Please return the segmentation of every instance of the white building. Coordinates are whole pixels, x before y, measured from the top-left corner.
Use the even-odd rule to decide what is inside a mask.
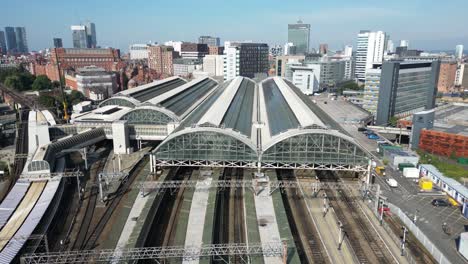
[[[230,45],[230,43],[226,42],[225,41],[225,46],[223,60],[223,64],[224,68],[223,71],[224,79],[227,80],[232,79],[240,75],[240,50],[237,48]]]
[[[463,81],[464,70],[465,64],[463,63],[458,63],[457,69],[456,71],[455,80],[454,82],[455,86],[461,86]]]
[[[400,47],[409,47],[409,41],[407,40],[400,40]]]
[[[95,101],[101,101],[106,99],[112,96],[117,89],[117,78],[115,73],[107,72],[103,68],[99,68],[94,66],[88,66],[90,67],[79,68],[77,74],[75,75],[77,87],[77,90],[84,94],[88,98]]]
[[[179,58],[173,60],[174,74],[174,76],[189,77],[192,72],[196,70],[201,68],[201,60],[195,59],[189,59]]]
[[[362,107],[371,113],[375,115],[376,115],[377,112],[378,100],[380,85],[381,69],[368,69],[366,74],[364,92]]]
[[[318,77],[321,75],[316,73],[316,67],[313,65],[306,65],[304,66],[292,66],[291,69],[293,73],[292,76],[292,83],[298,87],[303,93],[307,95],[311,95],[315,92],[319,92],[320,88]]]
[[[395,49],[393,41],[389,39],[387,42],[387,46],[386,51],[388,53],[393,53]]]
[[[168,41],[164,43],[165,46],[169,46],[173,47],[174,51],[178,52],[180,57],[181,53],[181,46],[183,42],[179,41]]]
[[[463,52],[464,46],[462,45],[457,45],[456,48],[455,53],[455,57],[457,60],[461,60],[463,57]]]
[[[284,50],[283,48],[284,55],[294,55],[296,52],[296,47],[293,43],[289,42],[284,45]]]
[[[139,60],[148,59],[148,45],[146,44],[133,44],[129,46],[129,52],[131,61],[132,60]]]
[[[343,55],[346,57],[351,57],[352,55],[353,50],[353,46],[351,45],[346,45],[344,49]]]
[[[209,76],[223,76],[224,72],[224,68],[223,63],[224,65],[224,60],[223,55],[206,55],[203,59],[203,71],[208,73]]]
[[[366,75],[367,69],[372,68],[373,63],[380,63],[383,61],[385,46],[386,48],[386,33],[382,31],[370,32],[372,31],[362,31],[358,34],[356,54],[355,69],[355,76],[360,80],[364,80]]]

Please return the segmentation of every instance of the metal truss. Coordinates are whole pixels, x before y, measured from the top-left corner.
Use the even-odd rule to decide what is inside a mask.
[[[46,173],[25,173],[21,174],[20,178],[22,179],[35,180],[47,180],[60,179],[66,177],[80,177],[84,176],[83,172],[79,171],[73,171],[71,172],[66,172]]]
[[[120,249],[114,250],[110,249],[106,250],[95,250],[73,251],[30,254],[22,255],[21,262],[26,264],[33,263],[84,263],[107,262],[121,262],[125,261],[150,259],[155,260],[161,260],[175,258],[185,260],[196,260],[201,257],[220,256],[238,256],[247,255],[274,256],[283,257],[285,251],[286,244],[279,242],[274,243],[230,244],[220,244],[204,245],[200,247],[182,247],[178,246],[166,247],[154,247],[140,248]]]
[[[355,165],[320,164],[298,163],[277,163],[261,162],[261,169],[299,169],[322,170],[344,171],[367,172],[367,164]],[[155,166],[163,167],[182,166],[207,167],[223,167],[246,168],[258,168],[256,162],[251,162],[239,161],[235,162],[227,161],[220,161],[198,160],[164,160],[156,159]]]
[[[340,189],[369,190],[374,190],[376,185],[372,184],[368,185],[358,182],[354,183],[334,182],[309,182],[287,181],[268,181],[246,180],[217,180],[209,182],[192,180],[186,180],[182,181],[166,181],[162,182],[150,181],[142,182],[137,185],[140,190],[143,194],[150,191],[161,191],[165,189],[192,188],[202,189],[219,188],[247,188],[251,189],[255,192],[263,187],[270,187],[270,194],[279,189],[290,188],[297,189],[302,188],[306,188],[310,189],[314,192],[324,189]]]

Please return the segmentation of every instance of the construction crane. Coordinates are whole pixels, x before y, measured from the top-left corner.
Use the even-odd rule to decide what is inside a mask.
[[[68,104],[67,104],[63,88],[64,86],[62,79],[62,73],[60,69],[60,63],[58,59],[57,51],[56,47],[54,50],[55,52],[55,56],[57,67],[59,78],[60,88],[62,100],[64,115],[63,113],[63,118],[66,122],[67,121],[69,120],[68,109]]]

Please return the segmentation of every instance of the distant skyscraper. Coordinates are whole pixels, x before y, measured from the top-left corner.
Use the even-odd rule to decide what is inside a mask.
[[[383,60],[384,52],[386,44],[386,33],[381,31],[374,32],[368,31],[361,31],[358,35],[356,52],[355,71],[355,76],[360,80],[365,80],[366,73],[368,69],[372,68],[373,63],[381,63]]]
[[[91,22],[89,22],[84,26],[86,27],[87,45],[88,48],[95,48],[97,47],[97,43],[96,34],[95,24]]]
[[[1,51],[0,53],[6,54],[7,51],[6,42],[4,31],[0,31],[0,47]]]
[[[288,42],[293,44],[296,48],[296,53],[299,54],[304,54],[309,52],[310,36],[310,24],[305,24],[301,21],[300,20],[295,24],[289,24],[288,27]]]
[[[27,53],[28,51],[28,45],[27,40],[25,27],[16,27],[15,30],[17,45],[17,51],[21,53]]]
[[[7,49],[9,52],[17,52],[17,46],[16,35],[15,31],[13,27],[5,27],[5,33],[6,37]]]
[[[54,47],[55,48],[61,48],[63,47],[63,43],[61,38],[55,38],[53,39]]]
[[[389,53],[393,53],[394,51],[394,45],[393,41],[389,39],[387,42],[387,46],[386,51]]]
[[[407,40],[400,40],[400,47],[409,47],[409,41]]]
[[[328,44],[320,44],[319,47],[319,53],[322,55],[324,55],[328,53]]]
[[[209,46],[220,46],[220,39],[219,37],[205,36],[200,36],[199,39],[198,43],[201,44],[207,44]]]
[[[349,57],[353,56],[352,55],[353,47],[350,45],[346,45],[344,49],[344,56]]]
[[[463,52],[464,46],[462,45],[458,45],[456,46],[455,57],[457,60],[461,60],[463,56]]]
[[[86,26],[80,25],[73,25],[75,26],[71,26],[73,43],[73,47],[76,48],[87,48],[88,46],[88,40],[86,30]]]

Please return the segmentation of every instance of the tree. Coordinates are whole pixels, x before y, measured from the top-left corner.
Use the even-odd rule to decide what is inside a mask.
[[[46,95],[40,95],[38,99],[39,103],[43,106],[47,108],[55,108],[56,104],[56,99],[54,97]]]
[[[7,87],[17,90],[22,90],[22,84],[18,76],[17,75],[7,76],[4,82]]]
[[[36,91],[53,89],[52,88],[52,84],[49,78],[45,75],[39,75],[34,81],[32,85],[32,89]]]
[[[72,90],[69,96],[67,101],[71,102],[71,104],[75,104],[81,102],[86,99],[84,95],[80,92],[75,90]]]
[[[53,81],[52,82],[52,87],[55,88],[59,88],[61,85],[59,81],[55,80]]]
[[[394,116],[392,116],[389,121],[389,124],[394,127],[398,126],[397,125],[398,120],[400,119]]]

